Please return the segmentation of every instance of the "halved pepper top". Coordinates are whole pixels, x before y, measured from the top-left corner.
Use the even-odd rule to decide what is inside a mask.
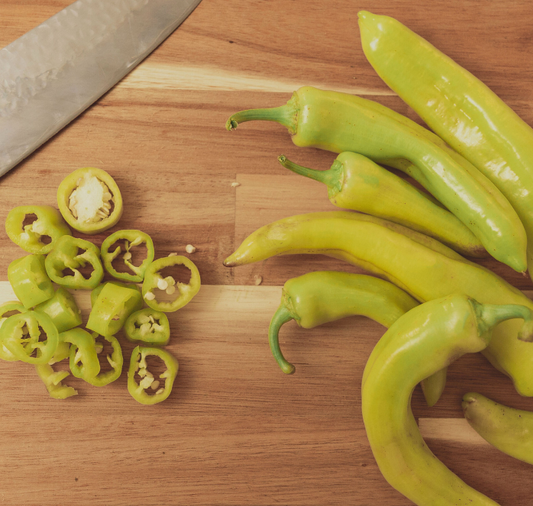
[[[59,211],[52,206],[44,205],[32,205],[28,206],[18,206],[12,209],[8,214],[5,224],[5,229],[8,236],[13,242],[29,253],[38,254],[47,254],[53,247],[55,242],[63,235],[71,235],[71,231],[63,219]]]
[[[57,198],[59,209],[64,219],[73,229],[86,234],[95,234],[107,230],[116,224],[122,216],[123,204],[121,193],[118,186],[112,177],[105,171],[99,168],[88,167],[75,170],[64,179],[58,187]]]

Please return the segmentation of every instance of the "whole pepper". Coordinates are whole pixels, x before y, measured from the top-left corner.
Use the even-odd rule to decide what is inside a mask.
[[[393,18],[360,11],[359,18],[362,46],[367,59],[386,84],[393,90],[449,145],[467,159],[495,184],[513,206],[525,227],[528,239],[528,261],[529,275],[533,276],[533,173],[533,129],[481,81],[440,51],[427,41]]]
[[[277,158],[283,166],[296,173],[327,184],[329,200],[338,207],[357,211],[372,215],[398,223],[435,238],[466,256],[479,257],[488,256],[485,248],[469,229],[454,215],[403,179],[393,174],[363,155],[350,152],[343,152],[336,159],[329,170],[316,170],[300,166],[281,156]]]
[[[519,305],[485,305],[463,295],[453,294],[445,298],[432,300],[413,309],[398,319],[380,339],[380,346],[373,351],[366,367],[362,387],[362,413],[367,436],[374,456],[381,472],[390,485],[419,506],[461,504],[496,505],[494,501],[469,486],[443,464],[430,450],[420,434],[417,423],[410,408],[411,396],[416,385],[425,378],[444,368],[464,354],[482,351],[490,342],[492,330],[500,323],[509,319],[524,318],[520,335],[521,339],[529,340],[533,339],[532,316],[531,310]]]
[[[226,125],[229,130],[236,128],[239,122],[259,119],[276,121],[287,127],[292,135],[292,141],[298,146],[315,147],[339,153],[346,151],[360,153],[376,162],[391,165],[406,171],[470,229],[483,245],[489,254],[519,272],[527,271],[527,239],[524,227],[514,209],[496,186],[463,158],[438,144],[427,134],[421,132],[424,128],[405,117],[375,102],[352,95],[330,91],[324,91],[311,87],[303,87],[296,91],[286,105],[277,108],[242,111],[229,118]],[[408,160],[407,166],[403,161]]]
[[[462,405],[465,418],[473,429],[490,444],[504,453],[529,464],[533,464],[533,412],[509,407],[492,400],[478,393],[471,392],[464,395]]]
[[[398,231],[379,218],[346,211],[303,214],[283,219],[260,228],[246,238],[233,254],[224,261],[224,265],[231,267],[264,260],[276,255],[309,253],[324,254],[349,262],[390,281],[421,302],[439,298],[455,293],[463,293],[483,303],[500,304],[520,304],[533,309],[533,302],[520,291],[491,271],[462,257],[457,253],[427,236],[424,243],[417,240],[415,231],[411,231],[409,235]],[[484,356],[499,370],[511,378],[517,391],[523,396],[533,396],[533,347],[516,339],[519,328],[513,320],[497,326],[490,344],[483,352]]]

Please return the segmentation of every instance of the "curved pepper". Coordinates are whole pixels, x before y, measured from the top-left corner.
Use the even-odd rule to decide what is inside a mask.
[[[50,316],[59,333],[61,333],[78,326],[82,323],[81,311],[78,307],[74,298],[70,292],[63,287],[59,287],[55,292],[54,296],[46,301],[36,306],[33,310],[45,313]]]
[[[365,213],[395,222],[432,237],[440,241],[466,256],[483,257],[489,254],[471,231],[453,214],[403,179],[390,172],[363,155],[345,151],[339,155],[329,170],[318,170],[306,168],[292,162],[283,156],[277,157],[281,164],[286,168],[298,174],[314,179],[327,185],[329,200],[336,206]]]
[[[424,442],[410,407],[412,393],[417,384],[425,378],[446,367],[456,359],[467,353],[475,353],[484,349],[490,341],[492,329],[501,322],[516,318],[525,318],[520,336],[524,340],[532,340],[532,312],[520,305],[483,305],[468,297],[454,294],[444,298],[431,301],[414,308],[396,321],[380,340],[380,346],[374,349],[365,368],[362,390],[362,413],[367,436],[374,456],[381,472],[389,484],[417,505],[465,504],[496,505],[494,501],[470,487],[438,460]]]
[[[139,230],[119,230],[106,238],[103,242],[101,248],[101,255],[104,267],[109,274],[118,279],[133,282],[143,282],[145,271],[154,258],[154,246],[153,241],[149,235]],[[146,251],[146,256],[139,265],[135,265],[132,261],[132,250],[144,244]],[[128,271],[120,271],[114,266],[114,262],[121,253],[123,262]],[[120,245],[120,241],[124,243],[124,252]]]
[[[246,238],[236,251],[224,261],[224,265],[231,267],[261,261],[276,255],[309,253],[324,254],[349,262],[390,281],[421,302],[427,301],[455,293],[463,293],[483,303],[500,304],[520,304],[533,309],[533,302],[520,291],[489,270],[462,257],[457,253],[431,238],[425,237],[425,243],[418,241],[416,232],[402,233],[398,224],[396,230],[381,219],[347,211],[328,212],[303,214],[283,219],[260,228]],[[493,366],[511,378],[517,391],[523,396],[533,396],[533,347],[516,339],[519,328],[513,320],[502,323],[495,329],[492,340],[483,353]]]
[[[164,312],[156,311],[151,308],[144,308],[131,314],[126,321],[124,327],[124,333],[129,342],[140,343],[153,346],[163,346],[169,343],[170,335],[170,329],[168,317]]]
[[[99,168],[87,167],[76,170],[63,179],[58,188],[57,199],[59,210],[67,223],[75,230],[90,235],[100,233],[114,226],[121,218],[123,211],[123,202],[120,190],[113,178],[105,171]]]
[[[132,397],[140,403],[147,405],[152,405],[163,401],[168,398],[172,390],[174,382],[178,372],[179,365],[177,359],[169,352],[160,348],[152,347],[136,346],[132,352],[128,374],[128,390]],[[149,367],[146,359],[151,356],[156,357],[164,363],[165,370],[155,378]],[[161,379],[165,383],[161,387]],[[136,375],[141,379],[137,382]]]
[[[101,387],[105,386],[117,380],[121,375],[123,367],[123,355],[120,343],[116,337],[110,335],[106,336],[102,336],[95,332],[91,333],[91,334],[95,341],[96,352],[99,354],[103,352],[103,344],[99,341],[100,337],[111,345],[112,350],[110,354],[106,354],[106,360],[111,369],[104,371],[100,370],[100,373],[93,377],[86,375],[83,379],[90,384],[94,386]]]
[[[287,127],[292,135],[292,141],[298,146],[316,147],[338,153],[349,151],[360,153],[376,162],[395,166],[406,171],[472,231],[490,255],[519,272],[527,270],[527,239],[524,227],[515,211],[507,200],[491,181],[480,173],[463,158],[442,147],[420,132],[423,127],[380,104],[352,95],[330,91],[324,91],[311,87],[303,87],[296,91],[286,105],[277,108],[243,111],[231,116],[226,125],[229,130],[233,129],[241,122],[259,119],[276,121]],[[403,163],[395,164],[399,160],[408,160],[407,166]]]
[[[65,342],[70,344],[69,363],[70,370],[75,377],[88,381],[93,380],[100,372],[100,362],[98,356],[95,338],[92,334],[82,328],[76,327],[60,334],[60,339]]]
[[[105,284],[99,293],[90,312],[86,326],[89,329],[103,336],[115,335],[123,326],[130,314],[140,309],[143,303],[141,294],[138,290],[115,284],[110,282]]]
[[[8,279],[16,296],[23,305],[27,308],[31,308],[53,297],[54,293],[54,287],[46,271],[45,264],[45,257],[42,255],[34,255],[32,254],[15,260],[10,263],[8,267]]]
[[[63,236],[57,242],[55,246],[52,250],[46,257],[45,263],[46,271],[51,280],[61,286],[74,289],[93,289],[101,282],[104,276],[104,270],[100,260],[100,252],[98,247],[93,243],[83,239],[70,236]],[[87,265],[91,266],[89,275],[84,275],[84,271]]]
[[[51,206],[43,205],[36,205],[32,206],[18,206],[12,209],[8,214],[5,224],[5,229],[8,236],[12,241],[26,251],[33,254],[46,254],[51,250],[58,238],[64,235],[71,235],[71,231],[63,219],[59,211]]]
[[[369,62],[386,84],[400,96],[446,143],[467,159],[497,186],[513,206],[524,225],[528,238],[528,264],[530,276],[533,276],[533,192],[533,129],[481,81],[421,37],[393,18],[362,11],[358,14],[363,50]]]
[[[193,297],[198,293],[201,283],[200,275],[197,267],[191,260],[183,256],[176,255],[158,259],[152,262],[148,267],[146,271],[142,287],[142,296],[148,306],[156,311],[167,312],[173,312],[188,304]],[[181,265],[185,266],[190,272],[190,279],[188,283],[177,281],[171,276],[162,276],[160,271]],[[167,297],[168,295],[171,300],[162,300]]]
[[[7,318],[13,314],[21,313],[27,311],[27,310],[20,302],[16,301],[9,301],[0,305],[0,328]],[[7,361],[16,361],[18,360],[5,346],[0,339],[0,359]]]
[[[464,395],[462,405],[465,418],[473,429],[490,444],[504,453],[529,464],[533,464],[533,412],[509,407],[494,401],[478,393],[471,392]]]
[[[92,308],[96,302],[96,301],[102,290],[107,283],[111,283],[115,285],[136,290],[141,294],[141,287],[134,283],[124,283],[117,281],[107,281],[103,283],[91,290],[90,300]]]
[[[33,311],[28,311],[12,315],[5,320],[0,329],[0,341],[17,360],[36,365],[48,363],[53,357],[57,349],[59,343],[58,332],[50,317],[46,314]],[[43,332],[45,339],[43,339]]]
[[[51,365],[47,364],[42,364],[40,365],[36,365],[36,370],[39,376],[45,385],[49,393],[51,398],[62,400],[77,395],[78,391],[72,387],[63,384],[62,381],[69,376],[69,371],[55,371]]]

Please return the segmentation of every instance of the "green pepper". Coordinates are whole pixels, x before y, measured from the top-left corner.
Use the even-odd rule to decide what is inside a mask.
[[[46,271],[51,280],[61,286],[76,289],[93,289],[101,282],[104,276],[104,270],[100,260],[100,249],[93,243],[83,239],[70,236],[63,236],[57,242],[55,246],[52,250],[46,257],[45,263]],[[88,264],[90,267],[90,272],[87,277],[83,272]]]
[[[472,232],[452,213],[444,208],[427,194],[419,190],[408,182],[359,153],[343,152],[336,159],[329,170],[318,170],[300,166],[283,156],[278,157],[278,161],[286,168],[296,173],[326,184],[329,200],[337,207],[358,211],[395,222],[435,238],[464,255],[471,257],[483,257],[488,255],[484,247]]]
[[[36,306],[33,310],[45,313],[49,315],[60,333],[81,325],[82,321],[81,313],[72,294],[66,288],[60,287],[55,291],[54,296],[46,301]]]
[[[423,439],[410,406],[413,392],[418,383],[438,371],[448,367],[452,362],[467,353],[476,353],[485,349],[491,340],[493,330],[502,322],[512,319],[523,319],[518,338],[527,341],[532,339],[532,311],[521,305],[501,305],[481,304],[464,295],[453,294],[417,306],[396,321],[381,338],[369,357],[363,374],[361,395],[363,419],[369,443],[379,468],[389,484],[414,503],[420,505],[459,504],[496,505],[496,503],[466,484],[433,454]]]
[[[100,337],[109,343],[112,348],[111,354],[106,354],[106,359],[111,368],[112,369],[102,372],[102,369],[99,374],[92,378],[88,376],[83,379],[93,386],[101,387],[105,386],[113,382],[119,378],[122,372],[123,364],[123,355],[121,346],[117,338],[113,336],[101,336],[97,333],[93,331],[92,335],[95,340],[95,346],[98,354],[102,353],[103,349],[103,345],[98,341]]]
[[[528,235],[528,264],[530,276],[533,276],[533,175],[533,128],[480,80],[420,36],[398,21],[390,17],[361,11],[359,17],[361,41],[365,56],[378,74],[389,87],[415,111],[418,115],[439,137],[440,142],[446,143],[472,163],[476,168],[493,182],[506,197],[518,214]]]
[[[112,177],[105,171],[98,168],[89,167],[78,169],[71,173],[60,183],[57,193],[57,199],[59,210],[65,220],[73,229],[86,234],[96,234],[104,231],[115,225],[121,218],[123,211],[123,203],[121,194],[118,186]]]
[[[42,255],[34,255],[32,254],[15,260],[10,263],[8,267],[8,279],[16,296],[23,305],[27,308],[31,308],[53,297],[54,293],[54,288],[45,268],[45,257]]]
[[[523,224],[508,200],[494,184],[461,156],[437,143],[423,131],[428,130],[406,117],[376,102],[345,93],[321,90],[307,86],[296,91],[286,105],[276,108],[241,111],[229,118],[226,124],[227,130],[233,130],[241,121],[262,120],[276,121],[288,128],[295,145],[319,148],[338,153],[345,152],[356,152],[368,157],[374,161],[403,170],[413,177],[472,231],[490,255],[519,272],[527,271],[527,238]]]
[[[200,274],[196,266],[191,260],[186,257],[177,255],[173,255],[153,261],[148,267],[146,271],[142,287],[142,295],[147,305],[156,311],[167,312],[173,312],[185,306],[199,291],[201,284]],[[161,271],[180,265],[185,266],[190,272],[190,279],[188,283],[177,281],[170,275],[163,277]],[[170,295],[170,300],[162,300],[168,298]],[[173,295],[177,290],[177,296]]]
[[[69,371],[55,371],[51,365],[47,364],[35,365],[38,374],[47,388],[47,390],[52,398],[62,400],[76,395],[79,393],[73,387],[62,384],[62,381],[69,375]]]
[[[12,241],[26,251],[33,254],[46,254],[51,250],[58,238],[64,235],[71,235],[71,231],[63,219],[59,211],[51,206],[43,205],[36,205],[32,206],[19,206],[12,209],[8,214],[5,224],[5,229],[8,236]]]
[[[20,313],[27,311],[27,309],[18,301],[9,301],[0,305],[0,328],[10,315]],[[0,359],[7,361],[16,361],[18,360],[5,346],[0,339]]]
[[[106,238],[103,242],[101,248],[101,255],[104,267],[110,275],[118,279],[134,282],[143,282],[145,271],[154,258],[154,246],[153,241],[149,235],[139,230],[119,230]],[[139,265],[135,265],[132,260],[132,250],[144,244],[146,251],[146,256]],[[114,265],[114,262],[121,253],[124,266],[130,271],[117,270]],[[124,242],[124,252],[120,244],[120,242]]]
[[[95,339],[93,335],[83,328],[77,327],[64,332],[60,334],[60,340],[70,344],[69,366],[72,373],[75,377],[88,381],[94,379],[100,372],[100,366]]]
[[[170,336],[170,329],[168,317],[165,313],[148,308],[144,308],[131,314],[126,321],[124,328],[124,333],[129,342],[147,344],[153,346],[163,346],[168,344]]]
[[[174,382],[178,372],[179,365],[177,359],[169,352],[160,348],[152,347],[136,346],[132,352],[128,374],[128,381],[127,386],[129,392],[133,398],[142,404],[151,405],[161,402],[168,398],[172,390]],[[155,357],[163,362],[166,369],[155,378],[153,373],[149,369],[149,365],[146,359],[151,356]],[[161,387],[161,380],[165,382]],[[140,380],[135,379],[138,376]]]
[[[0,329],[0,341],[15,358],[24,362],[38,365],[48,363],[53,357],[57,349],[59,342],[58,332],[51,318],[46,314],[33,311],[27,311],[9,316],[3,323]]]
[[[94,305],[100,293],[106,284],[109,283],[119,286],[136,290],[141,294],[141,287],[134,283],[124,283],[117,281],[107,281],[100,284],[96,288],[92,289],[90,297],[91,307]]]
[[[123,326],[130,314],[140,309],[143,303],[141,294],[138,290],[115,284],[110,282],[105,284],[99,293],[90,312],[86,326],[87,328],[104,336],[115,335]]]

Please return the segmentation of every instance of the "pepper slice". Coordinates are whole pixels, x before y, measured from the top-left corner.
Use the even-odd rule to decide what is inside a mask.
[[[78,327],[69,330],[60,334],[60,339],[65,342],[70,344],[69,362],[69,366],[73,376],[87,381],[96,377],[100,372],[100,365],[94,336],[83,328]]]
[[[106,284],[111,283],[115,285],[132,289],[136,290],[141,294],[141,288],[134,283],[124,283],[117,281],[109,281],[99,285],[91,291],[90,300],[93,307],[95,303],[102,290]]]
[[[21,313],[15,314],[7,318],[0,329],[0,344],[4,344],[7,349],[12,353],[15,358],[21,361],[37,365],[48,363],[53,357],[57,349],[59,342],[58,332],[52,320],[48,315],[34,311],[27,311]],[[41,340],[43,332],[45,339]]]
[[[139,230],[119,230],[106,238],[103,242],[101,248],[101,255],[104,267],[108,273],[117,279],[134,282],[142,282],[147,268],[153,260],[155,254],[153,240],[149,235]],[[146,257],[139,265],[135,265],[132,261],[132,249],[142,245],[146,247]],[[118,271],[112,263],[122,254],[122,261],[129,271]],[[119,243],[124,242],[124,251]]]
[[[140,343],[156,346],[163,346],[168,343],[170,336],[170,328],[168,318],[164,312],[157,311],[151,308],[145,308],[131,314],[126,321],[124,328],[125,335],[129,342]]]
[[[47,390],[52,398],[61,400],[78,394],[78,391],[71,386],[63,385],[62,381],[69,375],[69,371],[55,371],[51,365],[47,364],[35,365],[38,374],[47,388]]]
[[[5,224],[5,229],[8,236],[12,241],[26,251],[33,254],[47,254],[53,247],[58,238],[64,235],[71,235],[71,231],[63,219],[59,211],[52,206],[44,205],[36,205],[32,206],[18,206],[12,209],[8,214]]]
[[[9,301],[0,305],[0,328],[10,315],[9,313],[15,314],[25,312],[26,308],[18,301]],[[0,359],[7,361],[17,361],[18,359],[6,348],[4,344],[0,342]]]
[[[103,344],[98,342],[98,338],[101,337],[111,345],[112,349],[112,353],[106,355],[107,362],[108,362],[112,369],[104,372],[100,371],[98,375],[93,378],[89,377],[85,377],[84,380],[94,386],[100,387],[108,385],[119,378],[122,372],[123,364],[123,355],[121,346],[118,340],[113,336],[101,336],[97,333],[93,331],[92,335],[95,340],[96,351],[99,355],[103,350]]]
[[[115,335],[123,326],[129,315],[142,307],[142,297],[138,290],[110,283],[106,283],[101,290],[91,310],[87,323],[87,328],[104,336]]]
[[[152,405],[163,401],[170,395],[179,367],[177,359],[169,352],[160,348],[152,347],[136,346],[132,352],[128,374],[128,390],[132,397],[140,403],[147,405]],[[163,361],[166,368],[156,379],[153,374],[148,368],[147,357],[153,356]],[[164,380],[164,386],[160,386],[160,380]],[[141,378],[138,383],[136,379],[137,375]],[[149,393],[147,389],[151,389],[155,393]]]
[[[51,318],[60,333],[81,325],[82,321],[81,312],[77,305],[75,300],[71,293],[63,287],[59,287],[56,291],[53,297],[35,307],[34,310],[48,314]]]
[[[94,234],[105,231],[115,225],[122,216],[123,208],[122,197],[118,186],[112,177],[105,171],[98,168],[89,167],[77,169],[67,176],[59,185],[57,195],[59,210],[65,220],[73,229],[86,234]]]
[[[45,268],[45,257],[42,255],[36,255],[32,254],[12,261],[8,267],[8,279],[17,298],[27,308],[31,308],[53,297],[54,293],[54,288]]]
[[[200,275],[197,267],[191,260],[183,256],[175,255],[154,260],[148,267],[146,271],[142,287],[142,296],[148,306],[157,311],[166,312],[173,312],[188,304],[193,297],[198,293],[201,283]],[[182,265],[189,269],[191,274],[190,280],[187,284],[177,281],[171,276],[164,277],[159,273],[164,269],[179,265]],[[171,296],[177,291],[177,296],[168,300],[158,300],[158,295],[165,294]],[[159,294],[155,294],[157,289]]]
[[[76,289],[93,289],[101,282],[104,276],[104,270],[100,260],[100,252],[98,247],[93,243],[83,239],[70,236],[63,236],[57,242],[55,246],[52,250],[46,257],[45,263],[46,271],[51,280],[61,286]],[[85,268],[88,263],[92,267],[89,277],[85,277],[79,269]]]

